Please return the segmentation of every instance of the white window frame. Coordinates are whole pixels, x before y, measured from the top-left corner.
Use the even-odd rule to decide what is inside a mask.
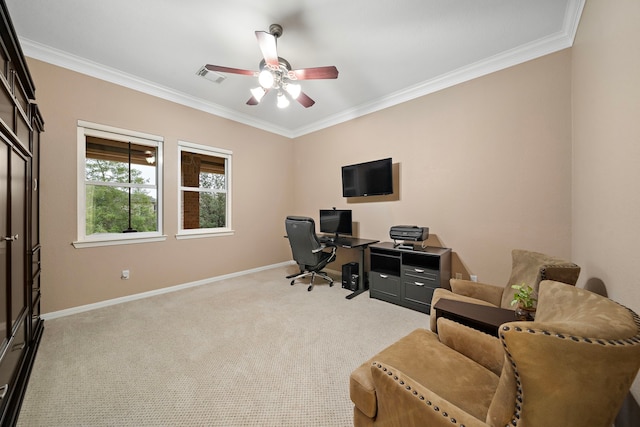
[[[164,138],[160,136],[103,125],[79,120],[77,131],[77,174],[78,178],[77,185],[78,202],[77,209],[77,241],[72,243],[75,248],[80,248],[164,241],[168,237],[162,233],[163,221],[163,204],[162,199],[163,148]],[[121,233],[105,233],[86,236],[86,136],[91,136],[109,139],[117,141],[127,142],[156,147],[157,151],[156,165],[157,175],[156,187],[157,191],[158,230],[153,232]]]
[[[178,140],[178,172],[177,176],[178,182],[178,195],[177,199],[178,203],[177,209],[178,215],[178,232],[175,237],[179,239],[201,238],[233,235],[234,231],[232,227],[232,155],[232,151],[194,143]],[[225,158],[226,208],[225,216],[226,227],[212,228],[183,229],[182,192],[193,190],[193,187],[188,187],[182,186],[182,167],[181,160],[183,151],[185,152]]]

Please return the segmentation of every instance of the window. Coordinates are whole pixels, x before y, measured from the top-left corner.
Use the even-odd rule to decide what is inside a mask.
[[[156,136],[79,121],[78,126],[79,175],[78,196],[78,242],[74,242],[74,247],[96,246],[110,244],[135,243],[165,239],[161,229],[162,219],[161,186],[162,138]]]
[[[210,235],[227,234],[232,233],[231,224],[231,161],[232,155],[230,151],[179,141],[179,155],[180,167],[179,176],[180,182],[179,186],[180,222],[178,238],[195,237],[205,237]]]

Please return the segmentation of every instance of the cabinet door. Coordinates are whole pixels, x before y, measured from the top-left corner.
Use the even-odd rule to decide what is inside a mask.
[[[26,306],[26,272],[25,265],[27,249],[26,226],[27,210],[27,159],[15,151],[12,151],[10,164],[11,180],[10,207],[11,217],[9,234],[10,238],[11,286],[11,326],[13,327]]]
[[[40,132],[33,132],[32,148],[31,183],[31,234],[31,248],[36,248],[40,242],[39,218],[40,206],[39,188],[40,184]]]
[[[7,224],[8,220],[8,214],[9,176],[8,172],[9,160],[9,147],[0,139],[0,354],[6,345],[9,334],[8,319],[9,315],[7,308],[6,295],[7,284],[10,279],[10,274],[8,266],[9,258],[8,248],[10,243],[4,238],[9,235]]]

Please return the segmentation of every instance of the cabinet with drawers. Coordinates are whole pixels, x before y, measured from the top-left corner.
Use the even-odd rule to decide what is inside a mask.
[[[11,426],[15,424],[43,329],[40,313],[40,265],[41,255],[39,236],[39,172],[40,134],[43,130],[43,121],[35,101],[35,89],[4,1],[0,1],[0,262],[0,348],[0,426]]]
[[[449,287],[449,280],[451,276],[451,248],[446,248],[415,245],[412,250],[397,246],[390,242],[384,242],[370,246],[370,297],[386,301],[429,314],[432,295],[434,290],[439,287]]]

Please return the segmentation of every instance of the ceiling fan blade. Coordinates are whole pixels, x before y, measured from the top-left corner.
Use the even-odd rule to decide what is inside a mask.
[[[264,31],[255,31],[259,46],[265,60],[265,63],[270,66],[275,68],[279,68],[279,63],[276,44],[276,37],[273,35]]]
[[[293,70],[288,73],[290,78],[293,80],[300,80],[323,79],[336,79],[339,72],[335,66],[326,66],[324,67],[308,68]]]
[[[253,95],[251,97],[246,103],[247,105],[254,106],[259,104],[260,102],[269,91],[268,89],[256,88],[258,92],[254,92],[253,88],[251,91]],[[260,97],[259,93],[259,89],[260,90],[264,90],[264,92]]]
[[[297,99],[298,102],[306,108],[308,108],[314,105],[315,103],[316,102],[303,92],[301,92]]]
[[[233,68],[208,64],[204,66],[207,70],[215,72],[220,72],[237,74],[253,76],[257,74],[257,72],[248,70]]]

